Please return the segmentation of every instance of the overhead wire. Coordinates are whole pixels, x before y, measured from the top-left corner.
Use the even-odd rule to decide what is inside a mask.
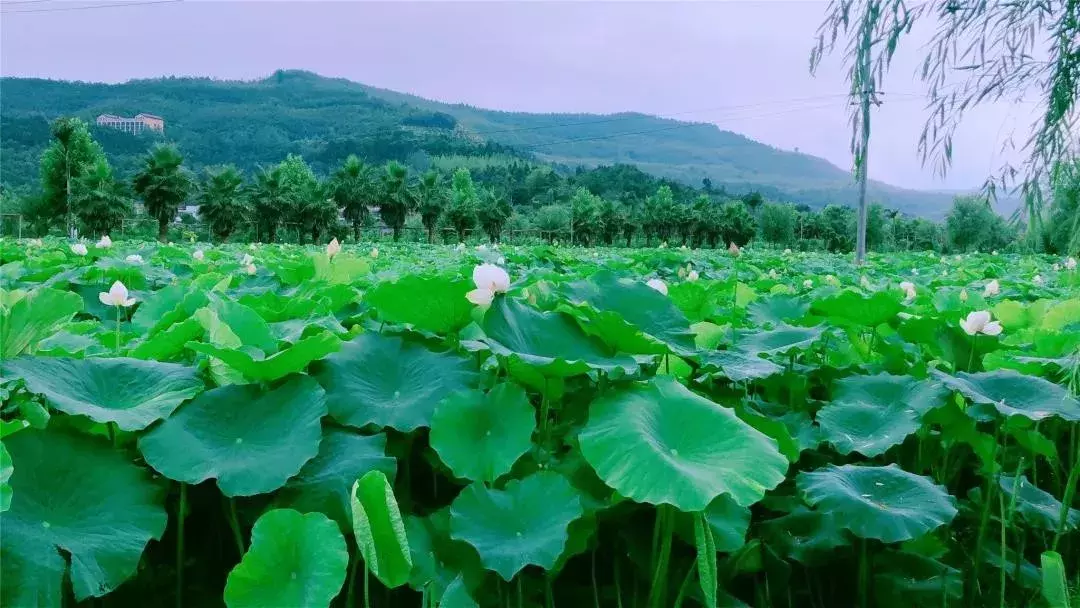
[[[41,8],[33,8],[10,10],[3,10],[3,5],[7,4],[26,3],[36,3],[35,0],[15,0],[11,2],[0,2],[0,14],[45,13],[51,12],[80,11],[111,8],[140,6],[162,4],[166,4],[183,2],[183,0],[138,0],[126,2],[117,2],[102,4],[94,4],[74,6],[60,6]]]

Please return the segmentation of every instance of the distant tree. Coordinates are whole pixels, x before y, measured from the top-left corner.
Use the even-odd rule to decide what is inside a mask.
[[[235,166],[229,165],[224,167],[210,168],[206,170],[199,189],[199,218],[208,223],[212,235],[220,242],[227,242],[229,238],[246,218],[249,212],[243,175]]]
[[[1049,213],[1050,219],[1046,241],[1048,250],[1054,253],[1065,254],[1077,254],[1080,250],[1080,157],[1069,163],[1060,163],[1053,171],[1051,183],[1053,196]]]
[[[549,241],[556,239],[568,229],[570,221],[569,209],[565,206],[561,205],[549,205],[538,209],[534,221],[541,234],[541,236]]]
[[[6,213],[15,213],[21,215],[25,226],[24,236],[42,236],[47,234],[52,220],[51,210],[41,193],[16,193],[8,189],[3,189],[0,199],[0,208],[4,209]]]
[[[514,211],[506,197],[499,196],[493,189],[485,189],[481,192],[478,213],[479,222],[482,229],[488,237],[490,242],[494,243],[498,241],[505,225]]]
[[[434,170],[429,170],[420,179],[416,192],[422,224],[426,231],[428,243],[434,243],[434,234],[447,203],[447,192],[443,186],[441,174]]]
[[[265,234],[267,242],[272,243],[276,241],[277,230],[286,215],[287,197],[280,164],[267,168],[262,168],[256,176],[254,183],[250,191],[249,200],[257,221],[260,235]]]
[[[828,251],[837,252],[851,251],[854,247],[855,227],[856,218],[855,213],[851,208],[845,206],[827,205],[817,217],[817,234]]]
[[[600,210],[601,199],[585,188],[579,188],[571,199],[571,208],[572,230],[574,241],[588,246],[598,237],[601,231]]]
[[[781,246],[788,246],[794,243],[797,217],[794,207],[788,204],[767,203],[761,208],[760,219],[760,225],[763,239],[770,243]]]
[[[636,208],[628,208],[626,212],[626,218],[622,225],[622,235],[625,240],[626,247],[631,247],[634,235],[641,230],[642,222],[642,214],[640,210]]]
[[[757,230],[756,222],[744,203],[740,201],[732,201],[723,206],[719,215],[719,228],[723,243],[734,243],[740,247],[745,246],[753,237]]]
[[[707,195],[700,195],[693,203],[692,212],[695,217],[693,241],[693,245],[697,246],[707,244],[712,247],[716,247],[721,234],[720,223],[720,211],[717,204]]]
[[[646,237],[647,245],[651,236],[655,235],[662,241],[668,241],[674,227],[675,200],[671,187],[665,184],[659,187],[654,195],[647,197],[644,210],[643,227]]]
[[[459,242],[464,242],[468,231],[476,226],[477,218],[478,195],[470,173],[467,168],[462,167],[456,170],[452,179],[451,198],[450,203],[445,212],[446,219],[456,232]]]
[[[885,209],[879,204],[871,204],[867,211],[866,240],[866,245],[868,250],[880,250],[885,242],[885,220],[886,222]]]
[[[73,182],[86,172],[96,167],[99,160],[104,159],[104,151],[91,137],[86,123],[77,118],[60,118],[53,122],[50,128],[52,139],[49,146],[42,155],[40,161],[40,181],[42,190],[38,214],[52,222],[63,218],[69,234],[74,230],[75,210],[71,203]]]
[[[416,207],[416,197],[408,182],[408,168],[396,161],[392,161],[386,165],[382,180],[383,188],[383,194],[380,204],[380,216],[383,221],[392,231],[394,241],[398,241],[408,213]]]
[[[167,144],[157,144],[144,160],[142,169],[134,176],[133,189],[143,200],[148,214],[158,221],[158,240],[164,242],[167,238],[168,224],[174,220],[180,207],[187,199],[192,192],[194,185],[193,177],[183,164],[183,157],[175,146]]]
[[[102,156],[90,167],[86,167],[79,177],[73,182],[71,201],[82,227],[83,233],[93,236],[108,235],[122,226],[123,219],[132,213],[132,206],[129,198],[122,185],[115,180],[108,162]]]
[[[761,193],[757,191],[752,191],[740,197],[741,200],[752,214],[756,214],[757,210],[765,203],[765,199]]]
[[[620,236],[624,231],[624,227],[627,222],[626,209],[620,202],[607,199],[602,199],[599,210],[599,218],[603,243],[608,246],[612,245],[614,240]]]
[[[681,204],[677,203],[673,208],[672,221],[674,228],[674,232],[679,236],[681,245],[692,245],[695,237],[698,231],[698,226],[700,217],[691,205]],[[701,195],[706,199],[709,197]]]
[[[1005,219],[993,211],[987,199],[973,196],[957,196],[946,220],[946,227],[951,248],[958,251],[989,251],[1005,247],[1013,240],[1014,236]]]
[[[371,169],[366,165],[355,155],[350,155],[341,167],[335,171],[330,181],[329,188],[331,196],[341,210],[346,221],[351,225],[355,242],[360,240],[362,227],[366,224],[370,211],[368,206],[379,201],[376,186],[371,175]]]

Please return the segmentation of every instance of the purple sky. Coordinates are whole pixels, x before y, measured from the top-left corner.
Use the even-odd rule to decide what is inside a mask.
[[[181,3],[25,13],[15,11],[112,3],[120,0],[0,2],[0,74],[110,82],[167,75],[193,75],[232,79],[259,79],[279,68],[298,68],[440,100],[505,110],[602,113],[629,110],[713,123],[772,145],[822,156],[844,168],[850,167],[847,91],[839,58],[828,61],[814,78],[808,74],[808,53],[827,3],[814,1],[676,2],[353,2],[187,0]],[[870,177],[898,185],[921,188],[965,188],[977,185],[1006,158],[999,149],[1012,132],[1022,141],[1031,118],[1032,104],[992,106],[970,114],[956,139],[953,169],[944,181],[921,167],[915,151],[923,119],[922,87],[914,75],[921,58],[919,32],[900,52],[883,87],[885,103],[874,116]]]

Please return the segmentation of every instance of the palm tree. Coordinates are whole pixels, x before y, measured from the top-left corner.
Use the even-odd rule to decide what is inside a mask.
[[[421,177],[417,190],[418,205],[422,223],[427,231],[427,239],[429,244],[434,242],[434,233],[447,201],[446,191],[442,186],[441,176],[436,170],[430,170]]]
[[[231,235],[245,219],[249,211],[248,205],[245,199],[245,188],[243,174],[234,166],[230,165],[214,169],[208,169],[201,185],[199,199],[199,216],[209,224],[213,235],[222,242],[226,242]]]
[[[371,169],[367,166],[355,155],[350,155],[342,166],[336,171],[331,179],[329,187],[331,197],[341,210],[346,220],[352,225],[354,240],[360,241],[361,230],[369,215],[369,204],[374,203],[376,189],[371,174]]]
[[[249,196],[251,205],[260,227],[260,233],[265,230],[267,237],[267,242],[273,243],[276,238],[276,231],[284,215],[286,206],[285,199],[286,195],[280,165],[269,168],[263,168],[257,175]]]
[[[123,218],[131,213],[131,205],[122,185],[116,182],[111,169],[103,156],[92,165],[83,168],[80,176],[73,181],[71,198],[73,206],[86,234],[93,235],[107,235],[122,225]]]
[[[174,145],[168,144],[159,144],[153,148],[145,160],[143,167],[134,177],[133,190],[143,198],[147,212],[158,221],[158,240],[164,242],[167,237],[168,224],[175,218],[181,204],[187,199],[193,188],[194,181],[190,173],[183,165],[183,157]]]
[[[385,224],[393,231],[393,241],[398,241],[408,213],[416,206],[416,197],[408,183],[408,169],[394,160],[387,164],[385,173],[383,177],[383,199],[380,203],[380,216]]]

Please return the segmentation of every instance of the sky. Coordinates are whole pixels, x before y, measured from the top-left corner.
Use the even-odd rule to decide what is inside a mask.
[[[2,75],[105,82],[178,75],[250,80],[266,77],[278,68],[301,69],[439,100],[510,111],[604,113],[634,111],[714,124],[776,147],[820,156],[847,170],[851,165],[848,91],[839,54],[823,63],[815,77],[808,72],[808,55],[828,3],[814,0],[774,0],[693,2],[439,1],[363,1],[255,0],[241,1],[193,0],[112,6],[128,0],[0,0],[0,71]],[[873,116],[869,177],[913,189],[964,189],[976,187],[1005,161],[1015,161],[1020,153],[1001,150],[1011,136],[1022,142],[1034,116],[1032,103],[990,105],[968,115],[955,138],[953,166],[944,178],[923,167],[915,150],[925,115],[925,89],[916,76],[929,32],[916,31],[897,55],[883,86],[883,103]]]

